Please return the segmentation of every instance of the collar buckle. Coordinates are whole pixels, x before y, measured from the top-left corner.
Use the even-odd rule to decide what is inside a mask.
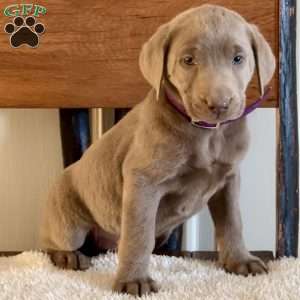
[[[205,125],[207,124],[201,124],[201,121],[200,123],[195,121],[191,121],[191,125],[198,128],[208,129],[215,130],[213,129],[218,129],[220,127],[220,123]]]

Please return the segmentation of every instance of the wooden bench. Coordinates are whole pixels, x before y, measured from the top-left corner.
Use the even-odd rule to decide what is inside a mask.
[[[295,48],[296,44],[295,26],[296,0],[266,0],[262,1],[238,0],[217,0],[211,1],[193,0],[149,0],[145,1],[121,0],[108,1],[96,0],[75,1],[65,0],[39,1],[38,4],[45,7],[47,11],[19,5],[15,6],[16,2],[3,0],[1,4],[3,11],[7,6],[12,5],[0,18],[2,29],[8,23],[12,22],[16,14],[35,14],[36,21],[44,25],[46,31],[40,35],[40,45],[34,49],[24,46],[12,48],[9,41],[9,35],[2,30],[0,34],[0,108],[76,108],[109,107],[114,108],[131,107],[143,99],[149,87],[138,69],[138,55],[142,44],[148,39],[158,26],[185,9],[207,3],[223,5],[240,13],[249,21],[257,24],[271,45],[278,60],[278,69],[272,83],[273,90],[270,99],[264,103],[265,107],[278,107],[279,117],[277,207],[277,256],[290,255],[297,256],[298,246],[298,151]],[[255,100],[259,94],[256,79],[254,77],[248,92],[248,99]]]

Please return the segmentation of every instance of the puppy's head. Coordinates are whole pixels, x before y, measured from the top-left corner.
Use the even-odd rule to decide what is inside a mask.
[[[184,12],[168,23],[160,27],[157,31],[143,47],[140,56],[140,67],[144,76],[156,91],[158,99],[162,90],[166,89],[183,104],[190,117],[195,121],[218,122],[239,117],[243,113],[246,103],[245,92],[256,66],[258,75],[261,94],[272,77],[275,69],[275,59],[270,47],[264,38],[255,26],[246,22],[241,16],[234,12],[218,6],[205,5]]]

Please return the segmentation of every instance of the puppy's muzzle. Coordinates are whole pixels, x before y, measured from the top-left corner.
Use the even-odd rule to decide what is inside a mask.
[[[193,104],[194,107],[200,109],[200,106],[204,107],[213,114],[217,118],[228,111],[233,101],[234,97],[230,95],[231,96],[216,96],[218,97],[209,96],[201,98],[201,100]]]

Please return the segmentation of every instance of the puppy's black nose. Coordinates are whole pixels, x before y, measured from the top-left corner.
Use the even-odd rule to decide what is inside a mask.
[[[223,102],[225,103],[210,105],[208,105],[209,110],[215,114],[218,115],[227,111],[229,107],[229,104],[227,102]]]
[[[207,105],[210,111],[218,116],[226,112],[229,108],[231,102],[233,98],[231,97],[222,97],[221,99],[218,97],[209,97],[206,102]]]

